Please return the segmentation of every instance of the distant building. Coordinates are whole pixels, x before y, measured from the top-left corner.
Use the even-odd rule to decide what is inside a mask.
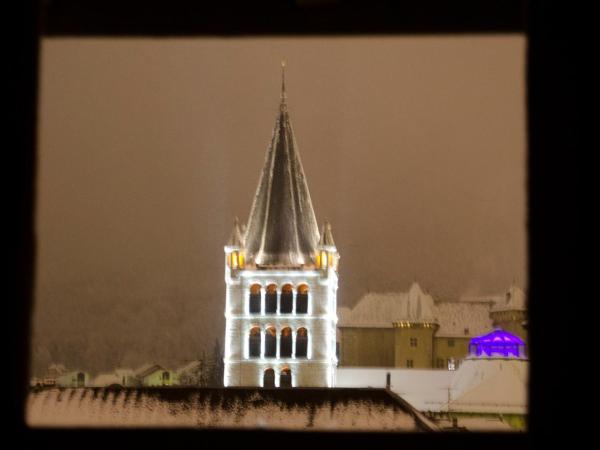
[[[335,383],[334,377],[336,364],[336,303],[338,283],[338,254],[329,224],[325,223],[319,232],[308,188],[287,109],[284,77],[278,115],[262,173],[250,213],[247,228],[236,220],[230,238],[225,247],[226,319],[224,365],[224,386],[287,387],[332,387]]]
[[[454,302],[437,302],[415,282],[407,293],[368,293],[352,309],[344,307],[339,309],[338,333],[340,348],[340,366],[456,369],[469,353],[469,342],[474,337],[491,331],[496,327],[500,327],[522,338],[526,342],[527,334],[524,324],[526,320],[526,303],[524,294],[517,286],[511,286],[505,296],[498,296],[466,299]]]
[[[141,386],[170,386],[178,384],[176,372],[166,369],[160,365],[156,364],[148,364],[141,367],[135,371],[135,376],[138,380]]]
[[[60,376],[56,379],[56,386],[63,387],[84,387],[88,385],[90,380],[90,376],[88,373],[80,371],[73,371],[67,373]]]
[[[527,318],[526,297],[523,291],[517,287],[513,285],[506,293],[504,297],[493,305],[490,316],[493,321],[493,326],[500,328],[518,336],[526,342],[528,338],[527,327]]]

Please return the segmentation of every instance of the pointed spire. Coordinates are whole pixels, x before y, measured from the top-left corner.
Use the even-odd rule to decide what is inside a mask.
[[[335,243],[332,235],[332,231],[330,223],[327,221],[325,221],[322,227],[321,237],[320,238],[319,245],[322,246],[328,246],[335,247]]]
[[[280,104],[280,108],[282,111],[286,109],[287,108],[286,101],[287,98],[285,86],[285,70],[286,64],[287,64],[285,59],[282,59],[281,64],[281,85]]]
[[[312,263],[319,240],[319,232],[307,184],[285,102],[285,86],[284,71],[285,63],[282,63],[282,82],[281,103],[271,141],[248,221],[245,238],[247,260],[262,266],[299,266]]]
[[[243,242],[244,242],[243,236],[240,228],[239,221],[237,215],[234,220],[234,223],[231,234],[226,245],[231,246],[238,247],[242,248],[244,246]]]

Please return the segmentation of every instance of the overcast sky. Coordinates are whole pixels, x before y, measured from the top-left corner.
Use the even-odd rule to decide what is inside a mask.
[[[275,120],[279,99],[281,58],[287,58],[286,80],[289,110],[318,222],[329,220],[341,256],[339,304],[352,306],[366,291],[406,290],[414,279],[438,298],[451,301],[465,294],[501,294],[513,280],[526,288],[526,242],[524,36],[503,36],[335,38],[167,39],[44,39],[42,43],[37,214],[38,250],[34,347],[56,359],[70,348],[72,353],[106,338],[133,348],[134,335],[169,336],[182,356],[198,345],[212,347],[215,338],[224,335],[224,245],[236,215],[246,222]],[[136,353],[152,359],[172,350],[155,351],[139,338]],[[95,345],[80,362],[94,357]],[[134,356],[116,362],[134,364]]]

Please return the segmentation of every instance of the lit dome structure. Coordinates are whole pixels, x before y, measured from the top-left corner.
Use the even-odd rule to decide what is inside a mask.
[[[491,333],[472,338],[469,345],[469,353],[471,356],[482,357],[499,356],[504,357],[515,357],[519,358],[525,356],[525,343],[521,338],[498,328]]]

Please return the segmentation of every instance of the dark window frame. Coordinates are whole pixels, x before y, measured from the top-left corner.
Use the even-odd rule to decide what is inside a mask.
[[[308,34],[355,33],[411,34],[454,33],[494,34],[527,32],[529,40],[527,54],[528,145],[529,273],[530,310],[536,318],[530,329],[540,346],[552,339],[555,324],[560,322],[558,287],[542,280],[550,278],[567,286],[575,279],[575,266],[555,265],[556,258],[567,260],[572,252],[572,240],[555,240],[556,235],[576,235],[576,199],[574,167],[578,152],[574,151],[574,92],[564,81],[576,76],[567,62],[571,52],[566,50],[571,39],[561,37],[570,21],[572,7],[566,3],[516,1],[460,2],[447,6],[440,2],[403,3],[401,15],[386,2],[360,15],[352,10],[357,3],[334,8],[330,2],[323,2],[329,19],[324,21],[317,2],[298,2],[289,8],[299,8],[302,14],[292,15],[284,8],[267,11],[278,17],[266,22],[262,20],[266,11],[254,4],[248,14],[231,14],[231,6],[198,5],[199,13],[194,13],[193,2],[172,2],[147,2],[141,15],[139,3],[128,4],[107,0],[100,2],[93,1],[82,7],[74,0],[48,2],[19,2],[16,16],[23,21],[14,36],[24,55],[13,68],[18,74],[14,88],[21,101],[14,115],[18,126],[6,128],[17,143],[10,155],[15,157],[16,201],[10,204],[14,227],[10,234],[17,238],[8,261],[19,261],[14,266],[15,276],[8,276],[17,301],[9,303],[9,316],[14,318],[17,330],[13,335],[14,345],[8,346],[9,358],[21,364],[12,364],[14,387],[7,389],[15,406],[12,417],[17,426],[10,429],[40,434],[27,428],[24,421],[24,408],[27,391],[34,270],[34,202],[36,167],[37,111],[39,36],[169,36],[269,34],[303,33]],[[548,386],[537,382],[543,374],[555,368],[555,361],[540,351],[531,363],[539,368],[533,372],[530,387],[535,401],[530,405],[532,429],[553,429],[548,423],[560,425],[557,418],[549,414],[553,405],[544,393]],[[507,440],[525,442],[517,436],[509,436]],[[311,7],[312,15],[302,9],[303,4]],[[559,388],[557,376],[553,387]],[[565,183],[555,183],[560,177]]]

